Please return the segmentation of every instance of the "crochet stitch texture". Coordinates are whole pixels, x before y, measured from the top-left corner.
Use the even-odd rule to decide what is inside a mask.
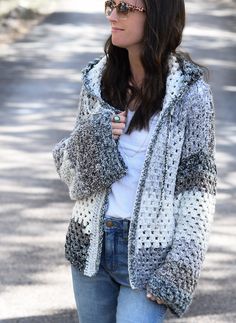
[[[185,313],[191,302],[197,284],[207,248],[210,229],[215,207],[216,183],[214,118],[214,108],[210,88],[203,79],[201,69],[190,62],[172,54],[169,59],[169,72],[167,80],[167,88],[162,110],[155,126],[147,151],[137,190],[129,232],[128,247],[128,266],[131,289],[145,289],[163,300],[174,314],[180,317]],[[100,94],[101,75],[106,61],[104,57],[90,63],[83,71],[83,81],[76,124],[70,136],[57,144],[53,152],[57,170],[61,178],[68,186],[71,197],[76,200],[66,236],[65,251],[66,258],[86,275],[91,277],[96,274],[99,268],[102,244],[104,215],[108,205],[108,196],[111,189],[110,184],[105,188],[101,188],[94,192],[83,197],[79,172],[83,173],[83,168],[77,167],[80,161],[85,169],[88,162],[90,168],[94,168],[93,176],[98,179],[101,174],[95,170],[100,160],[103,169],[107,169],[110,175],[116,171],[116,167],[120,167],[123,177],[126,172],[126,166],[119,153],[116,142],[112,137],[107,114],[120,112],[104,101]],[[102,150],[103,160],[96,157],[93,165],[90,147],[92,143]],[[87,133],[86,127],[81,126],[81,119],[94,121],[97,126],[93,127],[94,133]],[[87,136],[88,146],[84,140],[79,141],[80,136]],[[105,143],[100,141],[100,136],[103,131],[107,134],[102,136]],[[98,126],[96,115],[101,117]],[[75,155],[82,149],[84,154]],[[85,183],[87,175],[82,174]]]
[[[127,167],[117,149],[117,146],[114,140],[112,140],[111,114],[108,110],[103,113],[92,113],[85,117],[80,117],[70,138],[61,141],[54,149],[55,153],[54,155],[58,173],[63,174],[62,178],[69,188],[69,195],[72,200],[83,199],[96,192],[103,190],[108,187],[114,182],[126,175],[127,171]]]

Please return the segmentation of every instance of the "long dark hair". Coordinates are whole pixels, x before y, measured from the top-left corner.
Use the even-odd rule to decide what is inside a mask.
[[[137,108],[126,133],[130,133],[134,129],[148,129],[149,120],[152,115],[162,109],[162,102],[165,94],[168,69],[168,58],[171,53],[175,53],[182,40],[182,35],[185,24],[185,7],[184,0],[143,0],[146,11],[146,19],[144,29],[143,48],[141,56],[141,60],[145,73],[145,78],[140,89],[136,84],[130,85],[131,73],[127,49],[122,48],[112,45],[111,36],[107,39],[104,49],[107,59],[106,65],[103,71],[102,80],[102,97],[110,104],[122,110],[126,110],[132,100],[137,103]],[[127,100],[127,91],[130,90],[131,96]]]

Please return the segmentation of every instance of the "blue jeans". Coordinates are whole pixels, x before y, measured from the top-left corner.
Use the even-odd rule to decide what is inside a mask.
[[[160,305],[153,301],[149,300],[146,296],[146,290],[131,289],[129,282],[128,265],[127,261],[129,220],[116,218],[107,216],[104,221],[104,235],[101,259],[100,267],[98,273],[92,277],[85,276],[71,264],[73,286],[78,315],[80,323],[159,323],[163,322],[167,308],[165,305]]]

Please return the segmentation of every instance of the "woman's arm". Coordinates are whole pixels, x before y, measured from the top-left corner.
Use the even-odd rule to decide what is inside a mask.
[[[79,107],[74,129],[68,138],[64,138],[57,144],[53,150],[53,155],[57,171],[61,179],[68,186],[70,198],[74,200],[85,198],[108,187],[114,182],[124,176],[127,172],[127,168],[118,150],[117,144],[112,137],[111,115],[111,111],[106,110],[101,107],[98,112],[93,113],[92,108],[96,102],[87,94],[86,89],[82,86],[79,103]]]
[[[187,98],[186,104],[190,104],[188,111],[188,117],[184,142],[181,159],[178,170],[175,193],[175,200],[174,205],[176,217],[176,228],[174,237],[172,247],[167,256],[164,264],[156,271],[155,276],[151,278],[147,287],[147,291],[165,302],[176,315],[182,316],[187,309],[191,302],[193,293],[197,284],[200,272],[207,248],[209,233],[215,206],[216,184],[215,145],[214,116],[214,109],[212,97],[209,87],[201,80],[192,86],[192,89]]]

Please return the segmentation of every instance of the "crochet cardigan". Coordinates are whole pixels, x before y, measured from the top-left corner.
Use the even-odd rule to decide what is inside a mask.
[[[191,302],[196,287],[207,248],[210,229],[215,207],[216,183],[214,122],[214,109],[211,92],[208,84],[204,81],[201,69],[194,64],[175,55],[170,55],[166,91],[161,112],[150,140],[139,181],[130,225],[128,243],[128,267],[131,289],[145,289],[164,301],[173,313],[180,317],[185,313]],[[54,148],[53,155],[59,176],[68,186],[71,199],[76,200],[66,236],[65,255],[70,262],[86,275],[91,277],[96,274],[99,268],[102,245],[104,216],[108,206],[108,196],[113,182],[126,174],[127,168],[118,150],[118,140],[113,140],[110,116],[121,111],[102,100],[100,87],[102,72],[107,60],[105,56],[90,63],[83,71],[83,80],[79,103],[79,109],[74,129],[68,138],[62,139]]]

